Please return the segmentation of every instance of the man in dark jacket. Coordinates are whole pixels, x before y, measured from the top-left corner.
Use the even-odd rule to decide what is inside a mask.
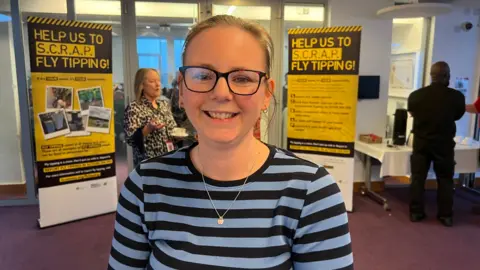
[[[413,152],[411,158],[411,181],[410,190],[411,194],[410,209],[410,218],[413,223],[423,220],[426,216],[424,210],[424,202],[423,198],[425,181],[432,161],[438,184],[437,195],[437,204],[438,208],[437,217],[444,226],[452,226],[454,186],[453,179],[455,163],[454,154],[456,127],[455,121],[461,119],[465,112],[465,96],[460,92],[448,87],[450,78],[450,68],[446,62],[438,62],[433,65],[430,72],[432,84],[413,92],[408,99],[408,110],[414,119],[413,128],[414,139],[413,144]]]

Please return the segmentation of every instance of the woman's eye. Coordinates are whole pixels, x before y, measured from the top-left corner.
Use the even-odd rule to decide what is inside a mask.
[[[207,74],[196,74],[198,75],[194,75],[194,78],[198,80],[207,80],[211,78],[212,77]]]
[[[254,81],[251,78],[243,76],[239,76],[235,77],[233,81],[236,83],[248,83]]]

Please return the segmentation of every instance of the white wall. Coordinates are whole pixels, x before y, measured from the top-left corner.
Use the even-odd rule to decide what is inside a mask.
[[[392,41],[392,54],[408,53],[413,52],[419,52],[422,48],[422,43],[421,38],[423,35],[423,25],[424,27],[423,19],[416,19],[398,19],[394,20],[393,24]]]
[[[393,19],[392,48],[391,52],[392,56],[400,54],[411,53],[416,53],[415,66],[416,71],[412,91],[423,87],[424,62],[425,58],[426,39],[426,35],[428,28],[426,21],[422,18],[410,18],[406,19]],[[407,108],[407,100],[410,90],[401,95],[396,95],[398,91],[395,91],[389,88],[389,94],[387,110],[387,114],[389,130],[389,136],[391,136],[393,132],[394,112],[400,108]],[[413,124],[413,118],[410,117],[407,122],[407,131],[406,135],[408,136]]]
[[[479,15],[474,15],[475,10],[471,8],[475,6],[480,7],[480,1],[473,3],[476,1],[464,1],[460,0],[454,4],[458,5],[452,13],[445,15],[439,16],[435,18],[434,44],[432,52],[432,63],[439,61],[445,61],[450,65],[451,71],[451,76],[450,87],[454,87],[455,77],[468,77],[470,81],[468,92],[465,99],[467,103],[473,102],[477,96],[478,89],[476,86],[478,82],[477,58],[479,57],[480,27],[475,27],[468,32],[462,31],[459,26],[464,22],[469,21],[476,25],[479,23]],[[461,120],[457,122],[457,135],[464,136],[470,136],[470,124],[473,118],[471,114],[466,114]]]
[[[18,115],[18,93],[17,93],[14,56],[11,27],[9,23],[0,23],[0,59],[2,59],[2,63],[0,66],[0,145],[0,185],[11,184],[18,184],[25,183],[22,167],[20,143],[20,129]]]
[[[329,0],[328,9],[329,26],[336,26],[359,25],[363,26],[361,45],[360,62],[360,75],[379,75],[381,79],[380,88],[380,98],[377,100],[367,100],[359,101],[357,108],[357,121],[356,123],[357,135],[363,133],[373,133],[383,136],[385,131],[387,109],[388,87],[392,33],[392,20],[379,20],[376,16],[377,10],[389,6],[389,1],[367,0],[362,0],[360,5],[359,0]],[[355,174],[355,182],[363,182],[363,173],[362,168],[359,164],[358,157],[356,157]]]

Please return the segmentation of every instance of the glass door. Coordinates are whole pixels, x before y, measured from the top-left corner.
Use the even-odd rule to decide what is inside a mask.
[[[58,19],[65,19],[67,14],[66,0],[49,0],[44,2],[23,0],[17,3],[20,17],[20,21],[14,21],[14,7],[10,5],[11,1],[0,1],[0,57],[3,61],[0,71],[0,89],[1,93],[0,104],[0,113],[2,117],[0,121],[1,128],[0,133],[0,159],[2,163],[0,167],[1,174],[0,179],[0,205],[9,203],[18,204],[25,199],[29,199],[31,204],[36,199],[37,191],[36,187],[37,179],[34,130],[34,117],[33,112],[31,79],[27,22],[28,16],[35,16]],[[23,50],[22,63],[16,62],[19,56],[14,54],[18,50]],[[26,79],[26,87],[22,86],[18,79],[24,75]],[[31,144],[26,148],[25,141]],[[20,42],[15,44],[16,40]],[[23,43],[23,47],[19,43]],[[23,89],[27,89],[24,93]],[[26,104],[22,103],[26,100]]]
[[[161,76],[162,98],[170,102],[175,86],[176,77],[178,69],[181,65],[182,49],[185,41],[185,37],[192,25],[198,21],[198,3],[151,2],[136,1],[135,5],[136,15],[136,31],[138,62],[138,68],[153,68],[159,71]]]
[[[21,146],[21,134],[20,121],[19,100],[17,84],[17,76],[15,68],[14,42],[12,32],[12,18],[9,1],[0,5],[0,57],[3,63],[0,69],[0,89],[1,93],[0,106],[0,113],[2,116],[0,123],[2,127],[0,131],[0,158],[2,161],[0,165],[0,171],[2,172],[0,176],[0,200],[19,199],[25,198],[27,189],[23,170]]]
[[[125,139],[125,135],[123,129],[123,115],[126,104],[126,95],[124,81],[124,63],[123,58],[124,54],[123,41],[123,31],[121,23],[121,0],[75,0],[75,4],[76,20],[85,22],[109,24],[112,25],[112,65],[114,105],[114,115],[116,171],[119,188],[123,183],[123,181],[127,178],[129,171],[127,159],[127,147]]]

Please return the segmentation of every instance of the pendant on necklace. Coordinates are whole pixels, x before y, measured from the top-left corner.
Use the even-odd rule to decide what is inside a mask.
[[[225,222],[224,221],[223,217],[219,217],[217,221],[218,224],[221,225]]]

